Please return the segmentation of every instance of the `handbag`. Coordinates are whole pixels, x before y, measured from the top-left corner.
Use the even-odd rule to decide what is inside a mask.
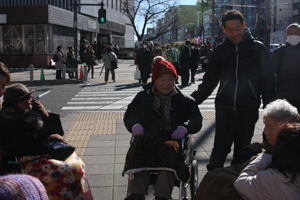
[[[136,70],[134,74],[134,79],[137,80],[141,79],[141,71],[137,69]]]
[[[64,135],[64,130],[63,130],[59,114],[48,112],[49,116],[44,120],[44,127],[47,132],[49,136],[54,133],[56,133],[62,136]]]
[[[72,146],[66,143],[60,142],[51,142],[50,145],[50,153],[53,158],[57,160],[61,160],[63,161],[67,159],[75,150],[75,147]]]
[[[117,69],[118,67],[118,65],[116,61],[112,61],[110,58],[110,56],[108,52],[108,56],[110,60],[111,64],[111,68],[113,69]]]

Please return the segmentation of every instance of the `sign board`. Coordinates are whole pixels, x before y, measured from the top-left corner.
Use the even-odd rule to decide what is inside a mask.
[[[7,14],[0,14],[0,24],[6,24],[7,22]]]
[[[95,29],[96,31],[96,26],[97,22],[92,20],[88,20],[88,27],[91,29]]]
[[[285,33],[285,31],[278,31],[274,32],[271,32],[270,35],[270,44],[285,44],[286,40]]]

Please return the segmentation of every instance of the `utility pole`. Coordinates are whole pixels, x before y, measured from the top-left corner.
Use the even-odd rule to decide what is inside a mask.
[[[268,50],[270,50],[270,23],[271,19],[270,21],[271,11],[270,13],[271,8],[270,4],[270,0],[266,0],[266,18],[265,22],[266,24],[265,39],[265,45]]]
[[[102,10],[104,10],[106,9],[103,9],[104,4],[102,2],[98,4],[85,4],[77,3],[77,0],[73,0],[74,12],[74,20],[73,24],[74,32],[74,43],[75,59],[75,63],[74,61],[77,71],[75,73],[75,78],[78,79],[78,62],[77,58],[78,59],[77,55],[78,51],[78,29],[77,12],[77,7],[80,6],[99,6],[100,4]],[[104,24],[106,22],[106,18],[105,17],[105,21]],[[105,14],[106,14],[106,12],[105,10]]]
[[[76,68],[75,74],[75,78],[78,79],[78,54],[77,56],[78,52],[78,30],[77,13],[77,0],[74,0],[74,20],[73,24],[74,30],[74,43],[75,59],[75,70]]]
[[[260,12],[261,8],[260,4],[260,0],[257,0],[256,3],[257,4],[256,11],[256,38],[257,40],[261,40],[261,25]],[[267,16],[267,13],[266,14]]]
[[[215,23],[214,18],[214,8],[215,0],[212,0],[212,38],[214,38],[214,28],[215,24],[213,23]]]

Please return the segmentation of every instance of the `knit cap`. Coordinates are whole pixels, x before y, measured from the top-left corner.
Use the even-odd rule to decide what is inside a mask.
[[[14,174],[12,175],[8,175],[0,177],[0,199],[11,200],[48,200],[48,197],[44,186],[40,181],[40,180],[34,177],[28,175],[22,174]]]
[[[153,84],[160,76],[167,74],[170,74],[174,76],[175,80],[177,77],[177,73],[175,68],[171,63],[167,61],[161,56],[157,56],[153,59],[154,65],[152,71],[152,80]]]

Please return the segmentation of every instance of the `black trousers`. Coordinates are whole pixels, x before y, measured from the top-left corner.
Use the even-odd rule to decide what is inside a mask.
[[[240,164],[243,162],[242,157],[242,150],[246,145],[250,144],[253,136],[255,125],[257,121],[259,116],[258,111],[248,112],[229,111],[220,109],[216,109],[216,128],[215,132],[214,145],[210,159],[207,169],[210,170],[221,167],[223,167],[225,161],[228,154],[231,150],[232,142],[234,145],[234,150],[233,159],[231,164]]]
[[[181,66],[181,86],[183,87],[188,86],[189,80],[189,67],[187,66]]]
[[[94,65],[89,66],[88,64],[87,68],[88,66],[88,71],[87,72],[89,73],[91,69],[91,76],[93,79],[94,75]]]
[[[112,75],[112,80],[115,81],[115,74],[114,69],[105,69],[105,82],[109,81],[108,80],[109,74],[110,71]]]
[[[194,83],[195,81],[195,76],[197,68],[197,66],[195,67],[196,66],[192,66],[190,70],[191,70],[191,82]]]
[[[60,70],[56,70],[56,79],[62,79],[61,73],[62,75],[62,70],[58,69]]]

